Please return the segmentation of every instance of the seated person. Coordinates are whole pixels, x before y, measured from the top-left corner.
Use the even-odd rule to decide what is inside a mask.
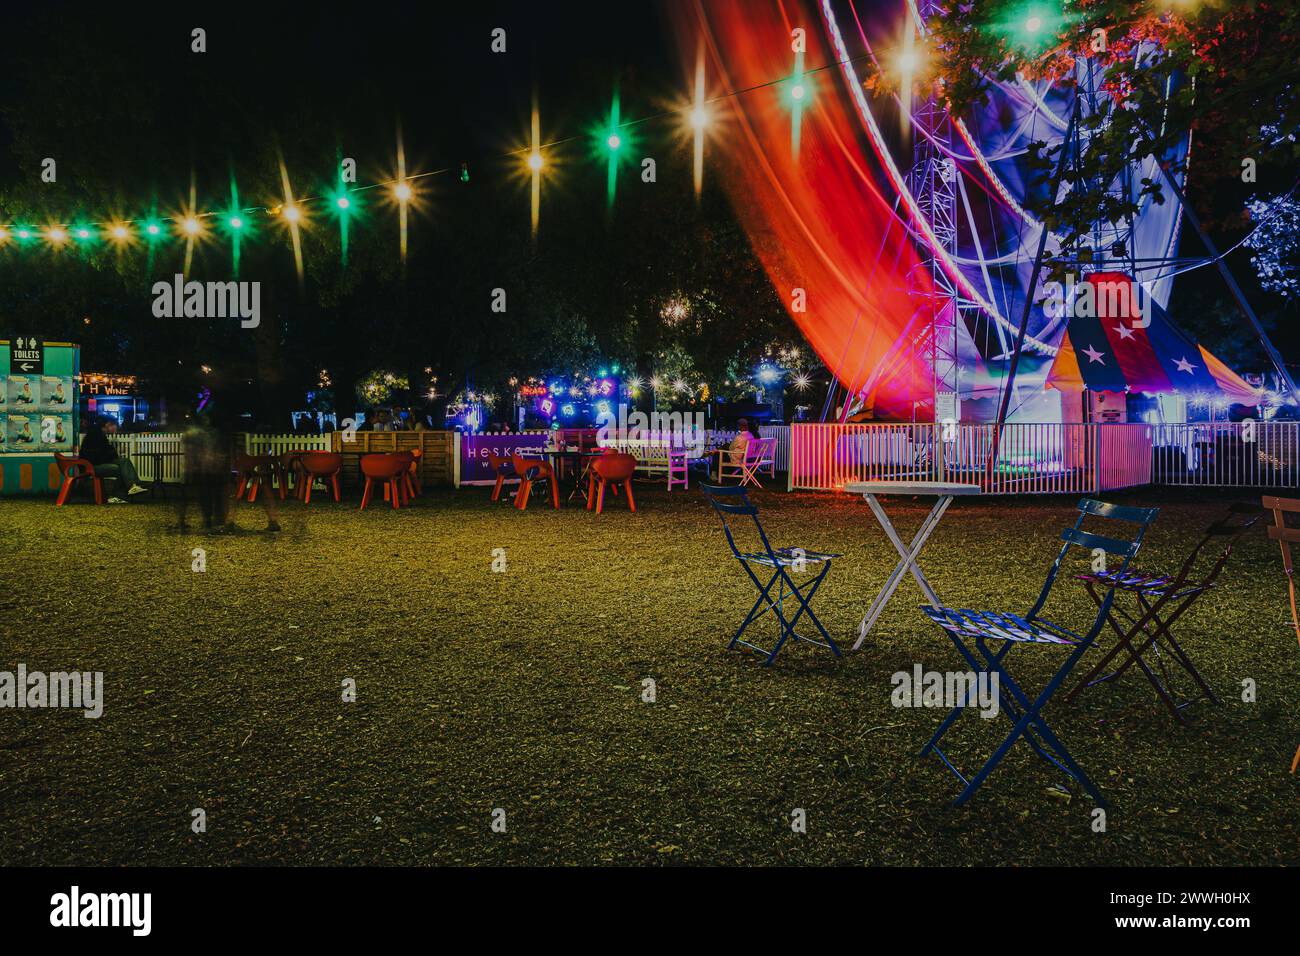
[[[744,459],[750,442],[759,436],[756,427],[752,427],[747,419],[741,417],[738,421],[738,432],[729,444],[727,449],[729,454],[730,464],[740,464]]]
[[[107,437],[117,432],[117,422],[111,418],[105,418],[99,421],[92,421],[88,426],[78,452],[79,456],[86,459],[95,467],[96,475],[103,478],[116,478],[127,495],[136,495],[148,490],[139,483],[137,471],[129,459],[120,456]],[[124,499],[118,495],[109,499],[111,503],[123,503]]]

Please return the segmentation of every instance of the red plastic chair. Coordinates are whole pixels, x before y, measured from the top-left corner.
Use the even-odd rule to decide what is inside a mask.
[[[339,478],[343,463],[343,455],[327,452],[302,452],[298,459],[298,464],[302,471],[302,477],[300,483],[304,503],[309,504],[314,483],[318,479],[329,481],[335,503],[341,500]]]
[[[408,475],[408,482],[409,489],[414,496],[418,496],[422,495],[422,483],[419,474],[419,468],[423,455],[423,450],[419,448],[415,448],[410,451],[412,458],[412,463]]]
[[[490,465],[496,476],[496,482],[490,500],[494,502],[499,501],[504,482],[507,478],[518,477],[512,459],[506,456],[501,456],[489,453],[489,459]]]
[[[401,486],[402,477],[409,468],[410,460],[408,456],[389,453],[378,453],[363,456],[360,460],[360,467],[366,479],[360,509],[364,510],[371,497],[375,482],[384,484],[386,500],[390,500],[394,509],[401,508],[402,491]]]
[[[558,482],[553,468],[550,463],[540,459],[527,459],[515,452],[512,456],[512,462],[516,471],[520,477],[520,485],[515,497],[515,507],[525,511],[534,482],[544,480],[548,483],[554,509],[560,509]]]
[[[234,461],[234,468],[238,476],[238,485],[234,496],[235,500],[241,498],[247,488],[249,502],[254,502],[260,487],[272,478],[277,459],[273,456],[256,456],[237,451]],[[267,492],[273,494],[274,488]]]
[[[301,459],[303,455],[310,453],[311,449],[292,449],[276,456],[276,476],[278,480],[278,490],[281,500],[285,499],[291,490],[295,496],[301,499],[304,495],[303,485],[304,473],[301,464]]]
[[[54,452],[54,459],[63,480],[55,501],[56,507],[65,505],[74,484],[78,481],[89,479],[92,483],[96,504],[104,504],[103,479],[96,475],[93,464],[86,459],[74,456],[67,456]]]
[[[405,466],[399,477],[398,486],[401,496],[401,505],[406,506],[412,497],[416,496],[417,492],[412,479],[412,471],[416,466],[416,457],[414,449],[392,453],[403,461]],[[389,493],[387,486],[385,486],[384,497],[388,501]]]
[[[587,509],[591,510],[594,501],[596,513],[600,515],[603,505],[603,499],[606,487],[613,487],[617,493],[617,486],[621,484],[626,493],[630,510],[635,514],[636,508],[632,488],[632,479],[637,463],[636,457],[628,454],[615,453],[604,455],[593,460],[590,467],[591,475],[587,499]]]

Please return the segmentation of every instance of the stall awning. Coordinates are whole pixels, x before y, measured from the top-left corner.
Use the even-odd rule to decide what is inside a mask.
[[[1093,290],[1080,289],[1093,300],[1085,308],[1074,308],[1058,353],[1044,384],[1062,390],[1076,390],[1085,387],[1093,391],[1176,392],[1185,395],[1211,393],[1235,403],[1258,404],[1261,394],[1214,355],[1176,328],[1160,305],[1147,299],[1138,310],[1129,277],[1118,273],[1096,273],[1086,278]],[[1140,326],[1147,316],[1150,324]]]

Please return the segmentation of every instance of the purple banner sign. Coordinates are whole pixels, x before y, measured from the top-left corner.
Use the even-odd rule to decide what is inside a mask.
[[[460,484],[493,484],[497,480],[490,463],[489,455],[508,457],[513,453],[530,450],[534,455],[548,443],[550,437],[548,432],[526,432],[528,433],[461,435],[461,461]]]

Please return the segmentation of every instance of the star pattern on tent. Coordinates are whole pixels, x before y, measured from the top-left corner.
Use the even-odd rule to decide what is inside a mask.
[[[1096,362],[1105,365],[1103,353],[1094,349],[1090,345],[1084,349],[1084,353],[1088,356],[1090,363]]]
[[[1115,331],[1119,334],[1121,341],[1131,338],[1135,335],[1134,330],[1122,324],[1116,327],[1115,326]]]
[[[1175,365],[1179,371],[1192,374],[1194,369],[1197,367],[1191,363],[1184,357],[1176,361]]]

